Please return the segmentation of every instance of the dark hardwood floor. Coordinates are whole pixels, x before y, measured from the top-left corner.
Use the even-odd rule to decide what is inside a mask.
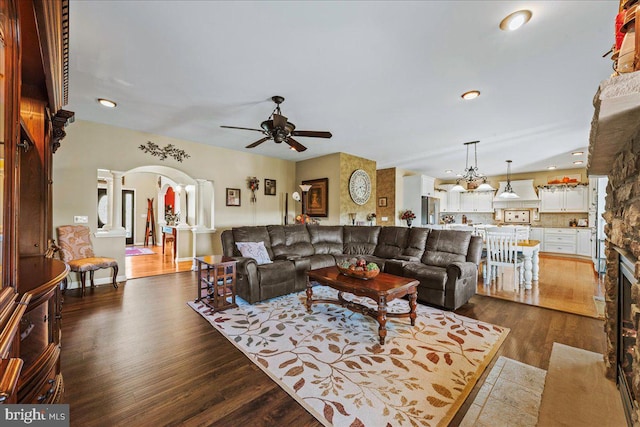
[[[129,280],[116,289],[106,285],[87,290],[87,295],[81,299],[77,290],[69,290],[64,297],[62,332],[62,370],[65,382],[64,402],[71,404],[71,426],[150,426],[173,425],[198,426],[321,426],[319,422],[185,303],[195,297],[195,272],[180,273]],[[603,321],[591,318],[478,295],[456,312],[463,315],[511,328],[510,334],[497,354],[547,369],[553,341],[601,353],[605,350]],[[491,366],[489,366],[451,425],[457,425],[471,403]]]

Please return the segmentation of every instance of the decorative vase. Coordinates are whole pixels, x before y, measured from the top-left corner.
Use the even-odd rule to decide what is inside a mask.
[[[410,228],[412,225],[412,221],[411,219],[407,219],[406,222],[408,227]]]

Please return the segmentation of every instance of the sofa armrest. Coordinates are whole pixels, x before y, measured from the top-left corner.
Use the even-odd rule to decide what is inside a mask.
[[[237,294],[250,303],[258,302],[260,294],[258,275],[258,266],[256,261],[254,258],[246,257],[232,257],[237,261],[236,266],[236,285],[238,290]]]
[[[447,268],[447,276],[455,278],[457,280],[465,277],[469,277],[477,274],[477,270],[478,266],[472,262],[455,262],[448,265]]]

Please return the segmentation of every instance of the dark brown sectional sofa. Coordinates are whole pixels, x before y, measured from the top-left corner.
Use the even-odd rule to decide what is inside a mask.
[[[382,271],[419,280],[418,299],[422,303],[454,310],[466,303],[475,293],[483,240],[467,231],[445,230],[432,230],[424,228],[361,226],[279,225],[239,227],[224,231],[221,236],[224,255],[237,258],[237,292],[240,297],[251,303],[302,290],[306,288],[306,271],[334,265],[346,258],[363,257],[369,262],[376,262]],[[265,246],[271,262],[259,265],[254,258],[242,257],[235,242],[262,242]]]

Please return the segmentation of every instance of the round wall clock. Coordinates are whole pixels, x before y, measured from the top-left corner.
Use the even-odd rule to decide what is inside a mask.
[[[356,169],[352,174],[349,181],[349,190],[350,196],[355,203],[359,205],[363,205],[370,199],[371,191],[371,183],[370,178],[366,171],[360,169]]]

